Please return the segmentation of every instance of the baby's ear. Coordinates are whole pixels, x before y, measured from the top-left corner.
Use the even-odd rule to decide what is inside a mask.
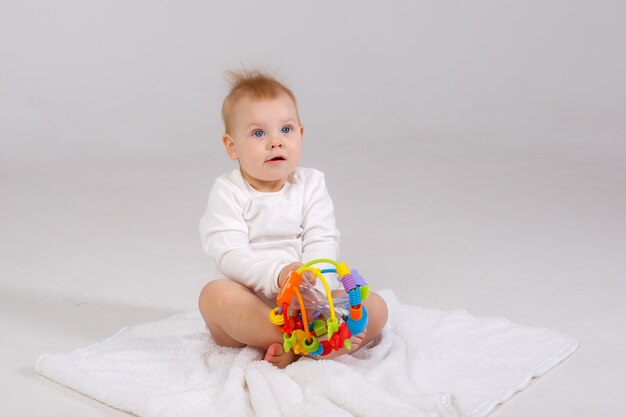
[[[304,132],[304,125],[301,124],[300,127],[299,126],[301,136],[303,136]]]
[[[229,156],[232,160],[236,160],[238,158],[235,150],[234,141],[232,137],[226,133],[222,136],[222,141],[227,152]]]

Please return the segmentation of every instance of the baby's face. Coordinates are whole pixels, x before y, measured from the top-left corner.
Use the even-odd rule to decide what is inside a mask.
[[[280,190],[288,178],[295,170],[301,159],[303,127],[300,123],[295,105],[288,95],[281,93],[278,97],[271,99],[254,100],[248,97],[243,97],[233,106],[233,116],[232,131],[223,135],[223,142],[230,157],[239,161],[241,172],[245,179],[258,191],[271,192]]]

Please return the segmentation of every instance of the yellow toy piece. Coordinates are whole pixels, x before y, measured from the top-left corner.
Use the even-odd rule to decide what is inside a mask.
[[[292,349],[296,355],[307,354],[308,352],[304,345],[305,338],[306,336],[304,331],[299,329],[293,331],[293,335],[291,335],[297,337],[297,342],[293,345]]]
[[[272,323],[278,326],[282,326],[284,323],[284,316],[278,313],[279,309],[278,307],[277,307],[270,311],[270,312],[269,316]]]
[[[342,278],[347,275],[350,274],[350,270],[348,266],[344,263],[338,263],[336,266],[336,271],[339,277]]]

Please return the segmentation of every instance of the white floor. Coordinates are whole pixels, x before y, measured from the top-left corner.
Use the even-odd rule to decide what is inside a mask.
[[[374,288],[392,288],[404,302],[442,309],[463,308],[478,316],[502,316],[524,325],[547,327],[577,337],[581,346],[573,356],[492,413],[498,417],[619,415],[626,377],[626,304],[626,167],[609,161],[558,158],[487,146],[415,139],[409,153],[397,154],[398,139],[391,138],[383,144],[361,148],[338,144],[330,156],[321,145],[310,145],[305,163],[325,169],[342,233],[343,260],[360,269]],[[211,274],[210,265],[200,249],[196,228],[213,177],[231,167],[217,145],[177,154],[157,155],[83,153],[64,160],[6,164],[0,182],[2,198],[0,250],[2,259],[0,289],[0,416],[119,416],[126,415],[36,375],[33,367],[40,353],[70,350],[105,338],[124,326],[163,318],[194,308],[198,291]],[[341,166],[342,157],[350,159],[348,168]]]

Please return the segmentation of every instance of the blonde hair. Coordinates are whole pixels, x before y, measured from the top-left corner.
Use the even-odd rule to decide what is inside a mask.
[[[221,114],[226,133],[230,133],[232,125],[234,105],[244,97],[249,97],[254,100],[273,99],[277,97],[282,93],[287,94],[293,102],[297,112],[297,102],[295,96],[291,90],[271,75],[260,70],[252,69],[254,70],[227,70],[226,74],[229,80],[230,87],[230,91],[223,102]]]

